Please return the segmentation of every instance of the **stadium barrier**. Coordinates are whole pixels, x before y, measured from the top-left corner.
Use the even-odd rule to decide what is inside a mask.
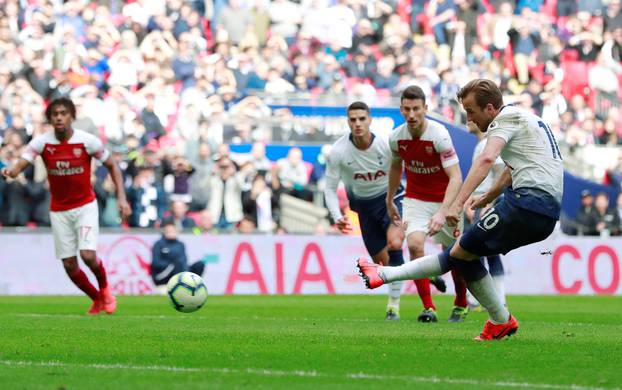
[[[185,243],[190,261],[203,260],[207,265],[204,277],[210,294],[349,294],[386,293],[385,287],[372,292],[365,290],[354,268],[355,259],[366,254],[360,237],[342,236],[280,235],[182,235],[181,240]],[[620,276],[622,245],[622,238],[599,238],[575,237],[555,234],[547,240],[515,251],[504,257],[504,263],[507,271],[506,290],[508,294],[607,294],[622,295]],[[59,261],[54,258],[53,238],[51,234],[31,233],[1,233],[3,248],[0,254],[0,295],[28,295],[79,294],[79,290],[68,280]],[[104,233],[100,236],[98,254],[105,263],[115,293],[135,295],[156,293],[149,274],[152,245],[159,237],[156,233],[127,233],[121,234]],[[431,253],[441,250],[429,241],[426,250]],[[416,292],[411,282],[406,288],[406,292]],[[451,277],[445,277],[452,290]]]

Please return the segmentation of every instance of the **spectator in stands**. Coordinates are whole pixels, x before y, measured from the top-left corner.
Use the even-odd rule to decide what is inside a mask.
[[[178,47],[178,53],[173,60],[171,66],[174,72],[176,80],[181,81],[183,90],[196,84],[195,74],[196,64],[194,59],[195,57],[195,48],[191,36],[187,33],[182,33],[179,38]]]
[[[395,59],[391,54],[382,58],[378,61],[377,70],[374,74],[372,78],[374,86],[379,89],[386,89],[392,91],[397,85],[399,81],[399,76],[395,72]]]
[[[272,188],[277,191],[286,193],[297,198],[309,201],[313,201],[313,196],[312,192],[305,188],[309,181],[309,172],[302,158],[302,153],[301,148],[291,147],[286,158],[279,159],[274,167],[274,171],[272,175]]]
[[[578,11],[578,7],[577,0],[557,0],[556,8],[556,12],[558,17],[566,17],[570,16],[574,14]]]
[[[272,166],[272,162],[266,157],[266,153],[265,144],[262,142],[256,142],[252,145],[250,158],[249,160],[252,164],[254,171],[258,174],[265,176],[269,174]]]
[[[616,207],[618,215],[618,216],[622,222],[622,192],[620,192],[617,197]]]
[[[165,134],[165,130],[159,118],[155,112],[155,95],[149,92],[146,96],[146,105],[142,111],[141,115],[141,119],[145,129],[145,132],[141,141],[143,145],[147,144],[152,140],[157,140]]]
[[[594,211],[590,215],[591,217],[588,223],[588,235],[595,235],[603,237],[620,235],[620,218],[617,209],[613,209],[609,207],[609,197],[606,193],[602,192],[597,194],[594,200]]]
[[[171,277],[177,273],[189,271],[201,276],[204,271],[205,265],[201,260],[189,265],[185,245],[178,237],[179,233],[178,229],[174,221],[167,219],[162,222],[162,235],[160,239],[155,242],[152,248],[151,277],[156,286],[165,286]]]
[[[99,211],[100,219],[100,225],[103,227],[121,227],[121,217],[118,209],[116,196],[116,192],[113,181],[109,175],[107,175],[99,185],[102,191],[98,194],[98,203],[101,202]]]
[[[224,6],[218,15],[217,23],[222,25],[227,32],[230,40],[234,44],[239,44],[248,28],[253,22],[251,13],[247,8],[243,6],[239,0],[228,0],[227,5]]]
[[[179,200],[187,204],[191,202],[192,198],[190,194],[190,180],[195,171],[195,169],[185,157],[181,155],[175,155],[172,160],[172,170],[171,174],[173,183],[173,186],[170,197],[171,200]]]
[[[208,234],[215,231],[210,212],[207,208],[198,213],[198,216],[196,222],[197,224],[193,231],[194,234]]]
[[[190,209],[193,211],[198,211],[206,208],[209,201],[210,190],[209,185],[214,167],[214,163],[210,146],[207,143],[203,142],[198,145],[198,155],[192,161],[192,165],[195,170],[190,178],[189,183],[190,194],[192,199],[190,205]]]
[[[574,225],[574,229],[571,229],[570,234],[583,235],[589,235],[591,232],[590,224],[593,217],[594,211],[594,199],[590,190],[584,189],[586,190],[581,191],[581,206],[576,216]]]
[[[256,226],[254,221],[252,217],[250,216],[244,216],[241,221],[237,224],[236,229],[237,227],[237,232],[241,234],[252,234],[256,232]]]
[[[23,172],[18,177],[4,185],[4,192],[3,196],[4,200],[4,205],[1,222],[6,226],[25,226],[29,221],[28,183],[26,176],[27,172]],[[14,165],[18,155],[11,157],[12,162],[11,166]]]
[[[601,52],[603,56],[604,62],[619,75],[622,74],[622,26],[613,30],[610,35],[605,41],[602,47]]]
[[[354,52],[352,56],[352,61],[346,61],[346,73],[349,77],[363,79],[371,79],[376,72],[376,66],[375,61],[369,58],[366,54],[359,50]]]
[[[622,11],[621,13],[622,5],[621,7],[622,0],[610,0],[607,5],[604,12],[603,19],[605,31],[610,32],[620,28],[622,28]]]
[[[251,219],[258,231],[266,233],[274,231],[274,222],[272,216],[272,192],[267,184],[264,175],[258,174],[253,178],[250,190],[246,191],[242,194],[242,201],[244,214]]]
[[[194,228],[196,225],[195,221],[187,215],[188,210],[188,206],[185,202],[178,200],[173,200],[170,205],[170,209],[167,218],[173,221],[178,231],[182,231]]]
[[[436,43],[440,46],[449,44],[449,40],[447,32],[447,26],[452,21],[456,14],[456,5],[454,4],[454,0],[431,0],[428,5],[426,10],[429,24],[433,30]]]
[[[540,43],[541,39],[537,25],[530,25],[528,20],[522,19],[515,19],[515,26],[508,31],[514,55],[514,64],[516,68],[517,79],[521,84],[526,85],[529,80],[529,67],[535,65],[536,55],[536,49]]]
[[[211,191],[208,209],[212,217],[212,222],[216,228],[226,231],[230,230],[243,218],[242,195],[245,181],[248,171],[237,171],[236,167],[232,160],[228,157],[222,155],[216,163],[216,173],[211,177],[210,187]]]
[[[510,42],[510,38],[508,33],[514,24],[516,16],[514,15],[513,2],[507,1],[502,1],[497,8],[498,12],[491,17],[488,26],[488,33],[492,42],[491,52],[500,54],[505,52],[507,46]]]
[[[138,172],[133,181],[132,186],[128,189],[127,194],[128,201],[132,209],[132,213],[129,219],[129,225],[132,227],[156,227],[160,222],[166,209],[167,199],[161,183],[156,180],[156,175],[152,166],[148,165],[143,165],[138,168]]]
[[[618,161],[616,165],[607,171],[607,176],[609,180],[609,184],[613,187],[618,191],[622,191],[622,152],[618,158]]]

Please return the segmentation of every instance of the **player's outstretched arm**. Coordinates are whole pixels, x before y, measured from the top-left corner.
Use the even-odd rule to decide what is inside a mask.
[[[120,214],[123,219],[125,219],[131,215],[131,208],[127,200],[127,199],[123,182],[122,174],[118,166],[111,157],[109,157],[102,163],[108,170],[110,174],[116,189],[117,201]]]
[[[479,197],[472,198],[470,203],[468,206],[469,208],[474,209],[482,208],[494,201],[504,190],[508,186],[512,184],[511,173],[510,168],[506,167],[488,191],[484,194]]]
[[[429,222],[428,233],[431,236],[439,232],[445,224],[450,208],[457,196],[462,183],[462,175],[460,167],[458,163],[454,164],[443,169],[447,175],[449,180],[441,207],[439,209],[432,217]]]
[[[9,178],[14,179],[30,164],[26,159],[20,158],[19,158],[17,162],[11,167],[6,167],[1,170],[2,174],[5,178]]]
[[[351,231],[351,226],[348,218],[342,215],[339,205],[339,201],[337,193],[337,189],[340,181],[340,171],[338,167],[338,163],[336,160],[337,156],[335,156],[331,153],[327,158],[326,173],[325,172],[326,182],[324,191],[324,195],[327,207],[337,227],[342,233],[346,234]]]
[[[474,162],[456,198],[447,214],[447,220],[450,225],[455,226],[459,221],[459,215],[466,202],[475,190],[487,176],[493,165],[506,143],[505,139],[494,136],[489,138],[487,143],[482,153]]]
[[[386,202],[387,212],[392,221],[398,226],[401,225],[401,217],[396,206],[395,207],[394,199],[397,191],[400,185],[403,166],[401,158],[394,153],[389,171],[388,186],[386,198]]]

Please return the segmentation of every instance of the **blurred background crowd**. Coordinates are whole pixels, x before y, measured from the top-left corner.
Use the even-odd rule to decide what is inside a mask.
[[[619,107],[622,94],[622,29],[621,0],[520,0],[516,1],[432,0],[147,0],[125,1],[0,0],[0,166],[11,165],[31,138],[48,130],[43,114],[47,100],[68,95],[77,105],[78,117],[74,126],[97,135],[106,143],[123,170],[133,212],[129,227],[158,227],[166,216],[196,233],[221,231],[274,232],[287,229],[281,224],[280,199],[283,194],[320,206],[326,147],[315,161],[303,161],[301,149],[292,146],[286,157],[274,162],[266,158],[265,145],[276,143],[328,145],[348,128],[330,132],[313,120],[296,119],[282,104],[343,106],[357,98],[375,107],[398,106],[397,96],[409,85],[417,84],[427,93],[429,109],[450,123],[465,123],[454,94],[470,79],[484,77],[497,81],[510,101],[540,114],[551,126],[563,150],[567,169],[587,179],[619,187],[622,180],[622,114]],[[0,221],[3,226],[49,226],[49,198],[44,167],[37,163],[15,182],[0,181]],[[581,195],[591,222],[579,221],[569,231],[579,234],[619,234],[622,200]],[[103,227],[120,227],[111,180],[98,168],[93,176]],[[252,143],[250,153],[231,153],[229,144]]]

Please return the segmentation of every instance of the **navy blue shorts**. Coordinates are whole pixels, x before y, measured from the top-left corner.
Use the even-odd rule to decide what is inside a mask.
[[[467,251],[475,255],[484,256],[502,254],[506,254],[512,250],[526,245],[544,240],[553,232],[557,219],[553,218],[521,208],[509,203],[506,199],[501,199],[492,207],[475,223],[468,228],[460,239],[460,246]]]
[[[359,199],[355,201],[350,201],[351,208],[358,213],[359,221],[363,240],[366,248],[370,256],[374,256],[387,246],[387,231],[392,222],[387,212],[386,205],[386,196],[383,195],[376,198],[363,200]],[[402,202],[403,196],[397,196],[394,201],[399,213],[402,214]]]

